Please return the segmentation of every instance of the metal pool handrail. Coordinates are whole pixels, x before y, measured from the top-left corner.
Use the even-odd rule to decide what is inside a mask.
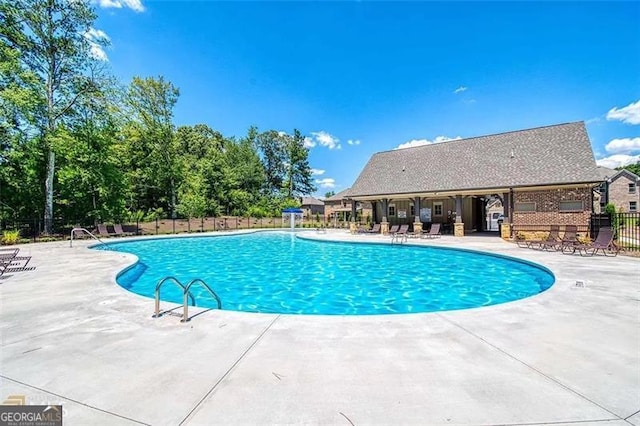
[[[160,317],[160,290],[162,286],[165,282],[171,282],[177,285],[182,289],[184,298],[183,300],[185,308],[185,314],[187,311],[187,297],[191,297],[192,305],[195,306],[195,300],[193,296],[183,284],[179,280],[172,276],[167,276],[159,281],[156,286],[155,291],[155,312],[153,316],[155,318]]]
[[[81,231],[89,235],[94,239],[98,241],[103,245],[107,247],[109,246],[99,238],[93,234],[85,228],[80,227],[76,227],[71,230],[70,237],[70,247],[72,247],[73,239],[74,239],[74,235],[76,231]]]
[[[192,285],[196,284],[200,284],[211,294],[213,298],[217,301],[218,309],[222,309],[222,304],[219,296],[201,279],[197,278],[190,281],[185,288],[184,290],[183,309],[184,307],[183,317],[181,322],[185,322],[189,321],[188,311],[187,296]]]

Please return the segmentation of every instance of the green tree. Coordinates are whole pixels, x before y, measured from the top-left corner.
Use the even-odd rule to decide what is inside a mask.
[[[326,199],[333,197],[335,195],[335,191],[330,191],[325,193],[325,198],[328,198]]]
[[[308,162],[308,150],[304,145],[304,138],[298,130],[294,129],[294,135],[285,135],[285,158],[286,168],[285,189],[286,198],[289,199],[303,195],[308,195],[316,190],[312,178],[311,169]]]
[[[103,37],[90,41],[87,36],[96,17],[87,0],[15,0],[0,2],[0,41],[2,45],[15,51],[22,65],[36,77],[37,102],[44,107],[34,111],[35,118],[40,136],[40,148],[45,161],[44,191],[45,195],[44,212],[45,233],[52,233],[54,197],[54,182],[56,167],[56,156],[55,143],[58,139],[57,132],[61,131],[61,127],[74,113],[73,108],[80,97],[94,90],[94,85],[90,75],[86,73],[88,66],[95,60],[91,52],[92,47],[107,43]]]
[[[637,175],[640,176],[640,161],[639,161],[634,164],[630,164],[623,167],[620,167],[615,170],[618,170],[624,169],[628,170]]]
[[[228,142],[224,153],[223,174],[223,187],[224,189],[222,203],[227,214],[238,215],[245,215],[248,211],[250,206],[258,202],[260,198],[260,190],[264,184],[264,171],[259,157],[255,149],[253,142],[249,136],[237,142],[232,140]]]
[[[106,220],[124,220],[124,184],[119,127],[114,111],[118,108],[111,93],[116,84],[107,77],[91,97],[82,97],[75,107],[76,113],[70,123],[66,143],[59,144],[58,199],[64,217],[70,222],[102,222]]]
[[[125,99],[131,121],[125,126],[125,137],[129,142],[128,150],[131,156],[128,180],[131,186],[130,197],[135,205],[131,207],[135,210],[142,208],[149,210],[160,208],[166,208],[171,212],[171,216],[175,218],[177,189],[180,184],[180,169],[178,140],[174,137],[173,110],[179,96],[179,90],[162,77],[154,78],[144,78],[134,77]]]
[[[41,106],[38,95],[37,76],[26,68],[21,62],[19,52],[11,48],[5,42],[0,42],[0,219],[14,219],[24,214],[42,211],[43,192],[41,188],[41,182],[44,176],[44,165],[38,141],[35,137],[36,121],[35,113]]]
[[[204,217],[207,209],[207,201],[205,195],[203,177],[197,173],[190,173],[182,183],[179,189],[179,204],[177,205],[177,209],[180,214],[189,219],[192,218],[199,218]],[[190,233],[190,222],[189,220],[188,229]]]
[[[261,159],[264,170],[265,178],[265,182],[263,190],[264,195],[268,197],[277,197],[282,189],[285,175],[285,157],[286,155],[284,135],[274,130],[269,130],[258,135],[256,139],[257,146]]]

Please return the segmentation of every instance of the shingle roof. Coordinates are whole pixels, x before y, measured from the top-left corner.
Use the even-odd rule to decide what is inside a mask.
[[[331,197],[325,199],[324,201],[327,202],[327,201],[331,202],[342,201],[345,197],[346,199],[348,192],[349,194],[349,188],[348,188],[344,190],[340,192],[339,192]]]
[[[610,178],[618,173],[618,170],[612,169],[602,166],[597,166],[597,172],[602,181],[604,181]]]
[[[640,180],[640,177],[629,170],[627,169],[622,169],[620,170],[613,170],[613,174],[609,176],[610,180],[613,181],[623,175],[627,176],[630,180],[635,181],[636,181]]]
[[[302,200],[301,205],[304,206],[316,205],[323,206],[324,204],[323,202],[313,197],[303,197]]]
[[[596,182],[600,181],[589,139],[583,121],[445,142],[411,148],[380,152],[373,155],[347,194],[352,197],[376,195],[465,190]]]

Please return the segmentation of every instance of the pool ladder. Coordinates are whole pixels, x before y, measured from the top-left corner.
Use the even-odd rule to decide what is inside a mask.
[[[108,245],[98,237],[85,228],[79,227],[75,227],[71,230],[70,235],[70,247],[72,247],[74,236],[76,232],[88,234],[88,235],[102,244],[106,248],[108,248]]]
[[[183,313],[181,322],[188,322],[190,319],[188,313],[188,299],[191,299],[192,306],[196,305],[194,298],[190,291],[191,287],[196,284],[199,284],[205,288],[217,302],[217,308],[221,310],[222,306],[220,298],[202,279],[197,278],[192,280],[186,285],[182,284],[179,280],[172,276],[167,276],[158,282],[155,289],[155,312],[153,316],[155,318],[162,316],[160,309],[160,290],[163,285],[168,282],[172,283],[180,287],[183,293]]]

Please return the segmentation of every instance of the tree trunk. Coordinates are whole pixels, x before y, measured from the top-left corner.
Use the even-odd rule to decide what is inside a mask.
[[[51,45],[53,42],[53,1],[49,0],[47,11],[47,23],[48,61],[47,80],[46,84],[47,96],[47,123],[45,139],[45,143],[48,153],[45,182],[44,232],[47,236],[53,234],[53,189],[55,169],[55,153],[51,144],[51,138],[55,129],[54,106],[54,79],[56,60],[53,46]]]
[[[45,197],[44,220],[44,230],[45,234],[50,235],[53,233],[53,186],[55,166],[55,154],[52,149],[50,149],[48,155],[45,184]]]
[[[176,217],[176,200],[175,185],[175,181],[173,177],[172,177],[170,182],[171,186],[171,202],[172,218],[175,219]]]

